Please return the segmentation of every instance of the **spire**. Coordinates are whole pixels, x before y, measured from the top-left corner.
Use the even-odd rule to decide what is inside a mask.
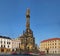
[[[29,29],[30,27],[30,10],[31,9],[27,8],[26,15],[26,28]]]

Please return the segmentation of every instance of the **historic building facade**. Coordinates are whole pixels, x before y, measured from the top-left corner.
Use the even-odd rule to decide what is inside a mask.
[[[22,32],[24,33],[17,39],[20,39],[21,43],[20,48],[22,49],[20,50],[31,51],[36,50],[35,41],[35,39],[33,35],[33,32],[30,28],[30,11],[31,10],[27,9],[26,14],[26,30]]]
[[[6,53],[11,51],[12,46],[12,42],[11,38],[3,36],[0,36],[0,53]]]
[[[12,49],[11,47],[12,51],[16,51],[16,52],[20,51],[20,47],[21,41],[18,39],[12,39]]]
[[[4,36],[0,36],[0,53],[11,53],[13,51],[17,51],[15,52],[20,51],[20,44],[21,44],[20,40],[16,39],[12,39],[9,37]]]
[[[60,54],[60,38],[53,38],[49,39],[41,41],[40,46],[40,51],[45,51],[45,53],[54,54]]]

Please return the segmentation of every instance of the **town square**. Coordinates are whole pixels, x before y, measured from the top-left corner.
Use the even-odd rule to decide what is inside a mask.
[[[60,3],[59,3],[60,1],[58,0],[49,0],[51,1],[47,0],[0,0],[0,56],[60,56]]]

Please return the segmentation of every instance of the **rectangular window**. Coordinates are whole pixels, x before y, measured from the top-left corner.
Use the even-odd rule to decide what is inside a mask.
[[[5,45],[4,46],[5,48]]]
[[[8,42],[7,43],[8,45]]]
[[[56,54],[56,51],[55,52]]]
[[[10,45],[10,42],[9,43]]]
[[[56,43],[55,44],[56,46]]]
[[[9,49],[9,44],[8,47]]]
[[[10,42],[7,42],[7,44],[10,44]]]
[[[4,43],[5,45],[5,40]]]
[[[3,47],[3,45],[0,46]]]

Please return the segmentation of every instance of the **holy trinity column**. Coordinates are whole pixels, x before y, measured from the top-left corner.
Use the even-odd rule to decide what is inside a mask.
[[[20,46],[21,50],[29,51],[33,51],[34,50],[36,45],[35,44],[35,39],[33,35],[33,32],[30,27],[30,9],[27,9],[26,14],[26,30],[22,32],[24,33],[18,38],[22,41],[21,42]]]

